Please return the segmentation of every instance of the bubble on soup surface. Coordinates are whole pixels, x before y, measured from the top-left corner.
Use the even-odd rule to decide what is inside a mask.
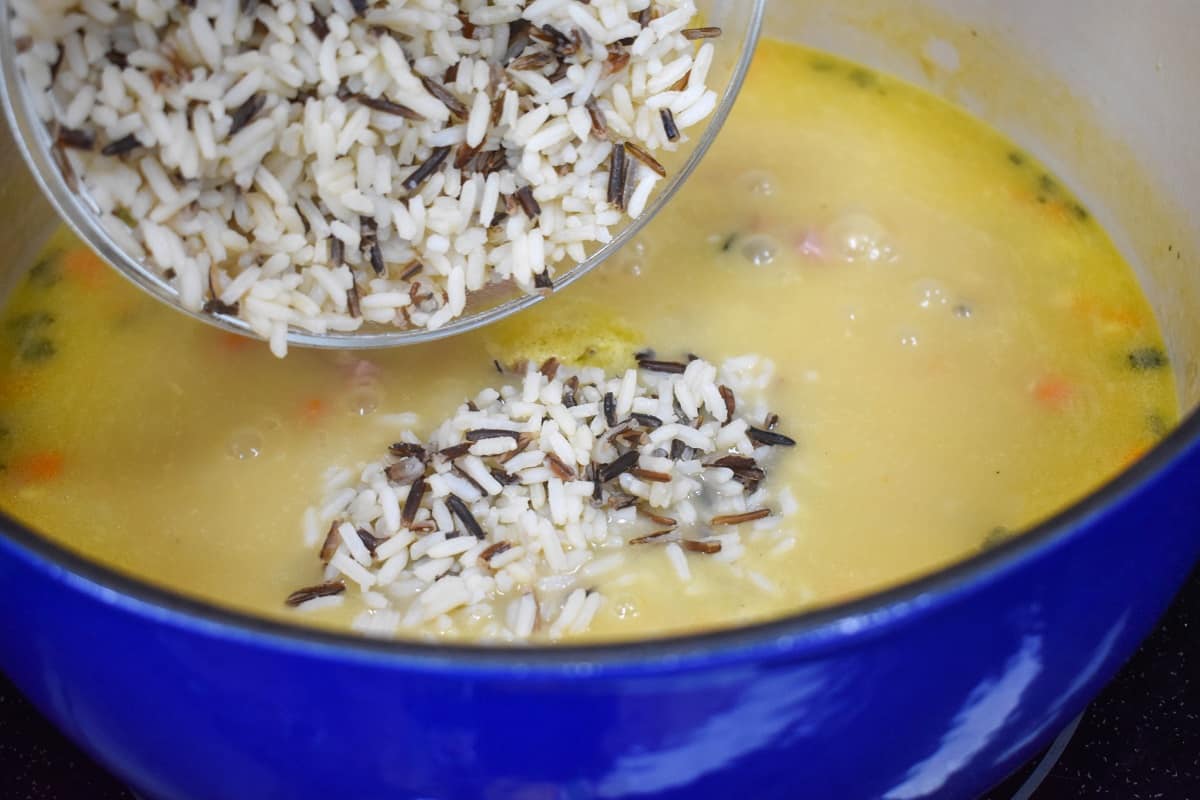
[[[643,241],[639,239],[629,243],[618,253],[618,262],[622,270],[633,277],[639,277],[642,273],[646,257],[647,249]]]
[[[918,307],[925,309],[933,309],[943,307],[949,304],[949,297],[945,286],[938,281],[931,279],[924,279],[913,284]]]
[[[351,414],[358,416],[368,416],[376,412],[382,404],[383,396],[382,390],[372,383],[366,383],[355,387],[347,394],[346,405]]]
[[[868,214],[860,212],[851,212],[840,217],[830,224],[827,233],[830,254],[847,262],[854,263],[875,263],[891,261],[896,257],[890,232],[876,219]]]
[[[770,197],[774,195],[776,191],[776,185],[775,180],[771,174],[763,171],[752,171],[743,176],[742,180],[744,185],[752,195],[763,197]]]
[[[231,435],[227,445],[227,451],[230,456],[238,460],[251,460],[261,455],[264,445],[264,438],[258,430],[253,428],[244,428],[236,431]]]
[[[741,246],[741,254],[748,262],[755,266],[767,266],[774,262],[779,252],[779,246],[775,239],[765,234],[754,234],[746,239]]]
[[[625,595],[620,595],[612,599],[612,612],[617,619],[623,620],[635,618],[639,615],[639,610],[636,603],[631,596]]]
[[[918,347],[920,343],[920,340],[916,332],[912,331],[905,331],[900,334],[899,342],[902,346],[914,348]]]

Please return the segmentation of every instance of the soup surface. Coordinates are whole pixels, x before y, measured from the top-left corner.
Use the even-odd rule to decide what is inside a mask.
[[[299,351],[279,362],[263,346],[187,320],[138,292],[65,235],[56,239],[9,304],[0,342],[0,507],[70,548],[136,576],[229,607],[321,626],[346,627],[364,608],[349,592],[344,605],[304,614],[284,607],[291,590],[321,580],[321,564],[301,536],[304,508],[319,500],[326,469],[377,457],[396,434],[393,414],[414,411],[422,435],[497,378],[492,362],[547,357],[623,371],[643,346],[669,354],[698,353],[713,362],[752,352],[775,363],[769,403],[799,445],[778,458],[769,480],[790,490],[799,507],[780,522],[788,538],[759,536],[745,525],[746,553],[735,570],[691,553],[692,580],[683,584],[657,547],[632,550],[623,569],[599,580],[606,598],[585,638],[625,638],[736,624],[854,597],[942,567],[1049,516],[1139,458],[1177,420],[1173,384],[1155,320],[1131,271],[1087,210],[1032,157],[958,109],[907,85],[817,52],[764,42],[734,114],[698,174],[634,247],[561,295],[488,330],[418,348],[359,354]]]

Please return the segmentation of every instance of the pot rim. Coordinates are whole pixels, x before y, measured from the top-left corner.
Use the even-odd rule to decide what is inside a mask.
[[[809,654],[845,646],[945,604],[974,587],[1014,570],[1085,533],[1090,522],[1130,499],[1200,447],[1200,409],[1195,409],[1143,459],[1080,500],[1007,542],[934,572],[885,589],[839,603],[742,626],[640,640],[524,647],[380,639],[307,627],[214,605],[121,573],[58,545],[0,511],[0,544],[7,542],[30,564],[71,588],[151,622],[184,628],[193,633],[312,657],[361,662],[387,669],[417,669],[458,673],[543,675],[565,672],[575,676],[620,672],[659,672],[703,664],[743,662],[783,655]]]

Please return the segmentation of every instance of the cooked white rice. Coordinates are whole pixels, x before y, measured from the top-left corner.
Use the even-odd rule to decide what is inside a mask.
[[[471,293],[510,280],[529,293],[546,286],[557,265],[582,261],[589,247],[609,240],[611,227],[642,212],[659,177],[652,154],[676,147],[670,137],[708,116],[718,97],[705,83],[713,55],[712,29],[687,29],[696,14],[692,0],[420,0],[193,0],[11,0],[19,64],[41,118],[51,125],[70,179],[82,184],[113,236],[171,282],[186,308],[239,315],[282,356],[289,326],[315,333],[355,330],[366,324],[437,329],[463,313]],[[624,178],[610,185],[610,165],[627,149]]]
[[[631,549],[657,550],[682,582],[692,581],[691,559],[710,559],[734,567],[744,554],[742,535],[770,536],[768,544],[779,547],[793,535],[773,524],[769,530],[754,527],[796,504],[793,496],[767,490],[765,466],[792,440],[763,428],[769,415],[764,402],[772,370],[769,360],[744,356],[718,368],[703,360],[664,362],[641,358],[637,367],[615,376],[594,368],[568,369],[554,361],[510,371],[505,384],[484,390],[436,428],[425,443],[406,430],[385,458],[358,466],[354,484],[325,480],[324,496],[304,515],[303,538],[325,561],[324,584],[298,591],[288,602],[305,609],[352,588],[364,605],[355,627],[370,634],[465,631],[489,640],[522,641],[540,633],[552,639],[585,631],[603,604],[605,583],[620,579]],[[313,530],[327,530],[323,543],[314,539]]]

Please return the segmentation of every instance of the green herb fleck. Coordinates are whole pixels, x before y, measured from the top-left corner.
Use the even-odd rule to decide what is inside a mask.
[[[1138,372],[1156,370],[1166,368],[1169,364],[1168,356],[1160,347],[1141,347],[1129,352],[1127,358],[1130,368]]]
[[[1146,423],[1148,431],[1157,438],[1163,438],[1169,433],[1171,427],[1163,415],[1156,413],[1149,413],[1146,418]]]
[[[720,248],[722,252],[729,252],[733,247],[739,237],[739,233],[735,232],[729,234],[723,241]]]
[[[1084,222],[1088,221],[1090,219],[1090,215],[1086,208],[1084,208],[1080,203],[1073,203],[1071,206],[1071,210],[1079,221]]]
[[[8,328],[14,335],[23,336],[51,325],[54,321],[54,317],[49,312],[39,311],[19,314],[12,317],[6,323]]]
[[[982,549],[987,550],[995,547],[1003,543],[1014,536],[1014,531],[1004,526],[996,526],[989,531],[984,537],[982,544]]]
[[[856,68],[850,71],[849,76],[850,80],[857,86],[864,89],[876,86],[878,82],[876,75],[871,71],[861,68]]]
[[[56,354],[57,349],[53,341],[43,336],[37,336],[26,339],[22,344],[19,353],[21,360],[30,363],[40,363],[48,360]]]
[[[818,58],[809,63],[813,70],[820,73],[827,73],[835,71],[837,69],[837,65],[834,61],[822,58]]]
[[[59,263],[60,253],[52,252],[43,256],[33,265],[28,274],[29,285],[39,288],[49,288],[59,282],[61,278],[61,271]]]
[[[1042,192],[1049,195],[1055,194],[1058,190],[1058,185],[1054,178],[1048,174],[1044,173],[1039,177],[1039,187]]]
[[[1015,166],[1024,166],[1026,163],[1026,158],[1020,151],[1010,151],[1008,154],[1008,161]]]

